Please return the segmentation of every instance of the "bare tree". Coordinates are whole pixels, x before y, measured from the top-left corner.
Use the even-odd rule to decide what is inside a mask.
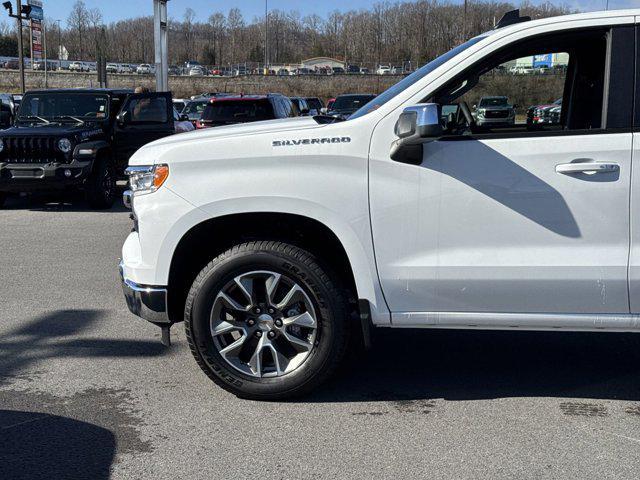
[[[77,58],[81,60],[84,58],[84,37],[88,26],[89,18],[89,13],[83,0],[77,0],[74,4],[68,17],[67,24],[69,29],[76,37],[74,42],[73,49],[71,52],[76,53]]]

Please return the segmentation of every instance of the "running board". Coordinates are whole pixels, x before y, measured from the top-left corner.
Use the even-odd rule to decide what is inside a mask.
[[[483,313],[461,312],[397,312],[392,314],[392,326],[410,328],[435,328],[488,329],[509,330],[513,329],[530,330],[556,330],[579,331],[603,331],[636,332],[640,331],[640,315],[632,314],[568,314],[538,313],[534,314],[520,313]]]

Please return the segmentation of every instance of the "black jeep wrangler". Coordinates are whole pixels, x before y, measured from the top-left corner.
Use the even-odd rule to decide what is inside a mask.
[[[107,89],[68,89],[58,90],[31,91],[25,94],[12,126],[0,132],[0,207],[9,192],[27,192],[67,188],[83,188],[90,206],[97,209],[110,208],[116,197],[116,181],[123,177],[130,156],[140,147],[154,140],[174,133],[174,120],[171,93],[154,93],[134,94],[130,91]]]

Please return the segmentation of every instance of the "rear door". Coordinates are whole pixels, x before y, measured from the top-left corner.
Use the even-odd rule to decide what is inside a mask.
[[[173,105],[171,93],[167,92],[135,94],[128,97],[119,113],[115,128],[115,151],[119,165],[125,165],[134,152],[144,145],[158,139],[174,133]]]

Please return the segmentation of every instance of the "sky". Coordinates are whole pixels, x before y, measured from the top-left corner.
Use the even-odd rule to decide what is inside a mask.
[[[250,21],[255,16],[264,16],[265,0],[169,0],[168,5],[169,16],[177,19],[181,18],[186,8],[190,7],[194,9],[198,20],[205,21],[212,12],[219,11],[226,12],[231,8],[236,7],[240,8],[246,20]],[[371,0],[325,0],[321,1],[289,0],[268,0],[269,9],[292,10],[297,10],[303,15],[314,13],[324,16],[328,13],[337,10],[346,10],[368,8],[375,2]],[[84,0],[88,8],[100,8],[106,24],[118,20],[152,14],[153,0]],[[45,17],[54,20],[60,19],[65,24],[74,0],[43,0]],[[606,0],[554,0],[550,3],[565,4],[572,8],[588,11],[605,9]],[[609,0],[609,9],[635,7],[640,8],[640,0]],[[533,0],[533,3],[543,3],[545,0]],[[451,0],[458,4],[463,0]],[[517,4],[519,0],[511,0]]]

